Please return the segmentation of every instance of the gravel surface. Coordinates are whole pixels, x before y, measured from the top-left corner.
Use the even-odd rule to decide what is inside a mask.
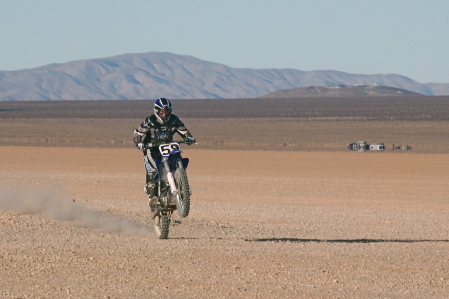
[[[0,146],[0,298],[193,298],[449,298],[449,186],[447,182],[449,171],[449,154],[384,153],[205,150],[190,147],[184,149],[184,156],[191,159],[188,174],[193,193],[190,216],[182,219],[174,213],[168,240],[157,240],[152,231],[147,201],[143,192],[144,176],[141,153],[130,148],[34,147]]]

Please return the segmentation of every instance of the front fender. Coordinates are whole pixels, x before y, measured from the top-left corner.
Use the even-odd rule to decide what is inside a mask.
[[[189,159],[187,158],[182,158],[181,161],[184,169],[186,170],[189,163]]]

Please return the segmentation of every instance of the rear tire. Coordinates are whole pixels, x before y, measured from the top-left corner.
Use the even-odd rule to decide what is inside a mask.
[[[158,214],[154,217],[153,222],[154,233],[158,239],[167,239],[168,237],[169,232],[170,218],[168,214],[167,213],[161,214],[159,211]]]
[[[176,205],[178,213],[180,217],[184,218],[188,216],[190,209],[190,198],[191,192],[188,181],[187,174],[183,168],[178,168],[175,172],[175,178],[176,186],[178,190],[178,194],[176,197]]]

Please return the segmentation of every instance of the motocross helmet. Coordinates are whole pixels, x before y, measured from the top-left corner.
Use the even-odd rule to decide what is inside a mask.
[[[164,98],[158,98],[155,102],[153,107],[154,111],[154,115],[155,115],[157,119],[161,124],[165,124],[170,118],[172,110],[172,105],[170,101],[168,99]]]

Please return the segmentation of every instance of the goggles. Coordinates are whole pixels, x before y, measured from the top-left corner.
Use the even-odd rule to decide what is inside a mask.
[[[164,109],[163,110],[159,110],[158,115],[162,117],[167,116],[168,115],[168,111]]]

